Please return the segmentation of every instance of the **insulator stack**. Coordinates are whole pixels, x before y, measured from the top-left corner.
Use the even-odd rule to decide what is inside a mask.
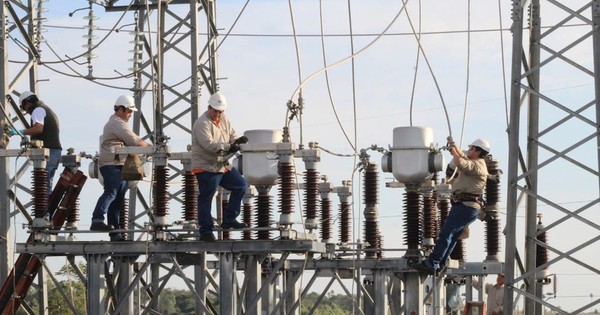
[[[257,220],[256,220],[258,228],[269,228],[272,220],[271,216],[271,197],[269,194],[269,187],[257,187],[258,195],[256,200],[257,216]],[[262,240],[267,240],[271,238],[271,233],[267,230],[259,230],[257,233],[257,239]]]
[[[293,213],[294,191],[294,167],[292,163],[284,162],[280,162],[279,165],[280,183],[279,188],[280,206],[280,210],[281,214],[285,216],[289,216]]]
[[[374,251],[367,251],[365,255],[369,258],[373,258],[377,256],[381,256],[381,237],[378,224],[377,212],[378,192],[377,186],[378,180],[377,164],[370,163],[365,169],[364,178],[364,198],[365,206],[364,215],[365,219],[364,230],[365,240],[368,244],[367,249],[377,249]]]
[[[243,221],[248,227],[252,227],[252,204],[248,202],[247,204],[246,201],[243,205],[242,212]],[[247,240],[253,239],[252,238],[252,232],[245,229],[242,233],[242,239]]]
[[[317,212],[319,187],[318,184],[319,172],[315,169],[308,169],[304,172],[305,184],[305,190],[304,194],[305,198],[305,211],[306,225],[307,229],[315,229],[318,227],[317,222]]]
[[[331,214],[332,208],[331,210],[332,203],[331,199],[327,198],[322,198],[321,201],[321,238],[324,240],[331,240]]]
[[[35,218],[44,218],[48,207],[48,203],[47,172],[45,168],[35,168],[33,171],[33,189],[34,193],[33,202],[34,203],[33,214]]]
[[[184,175],[184,185],[183,190],[184,196],[183,219],[188,222],[198,222],[197,201],[198,190],[196,176],[190,171],[186,171]]]
[[[500,196],[499,187],[500,176],[501,172],[498,167],[498,161],[493,159],[489,155],[485,160],[489,175],[486,181],[485,194],[486,203],[485,207],[486,217],[486,229],[485,233],[486,237],[486,244],[487,260],[499,260],[500,242],[500,232],[499,209],[499,200]]]
[[[364,203],[367,205],[376,205],[378,202],[378,179],[377,164],[370,163],[365,170],[364,181]]]
[[[125,230],[129,230],[130,226],[129,217],[129,199],[125,198],[121,207],[120,212],[119,229]],[[126,240],[128,239],[128,233],[121,233],[122,237]]]
[[[153,196],[154,206],[154,214],[155,218],[160,217],[166,217],[168,214],[168,184],[167,180],[168,174],[168,169],[163,165],[157,165],[154,170]]]
[[[346,201],[342,201],[339,208],[340,210],[340,242],[345,244],[350,242],[350,211],[350,203]]]
[[[229,199],[227,198],[223,198],[221,202],[221,210],[222,212],[220,217],[223,218],[224,218],[224,214],[228,212],[226,211],[229,211]],[[222,239],[225,240],[229,240],[230,238],[230,231],[226,230],[222,230]]]
[[[439,222],[439,227],[443,226],[443,225],[445,221],[448,216],[451,206],[450,200],[448,199],[443,199],[439,198],[438,201],[439,217],[440,215]],[[438,231],[439,233],[439,228]]]
[[[466,255],[466,250],[463,239],[457,241],[456,245],[449,258],[460,261],[465,261]]]
[[[404,228],[405,236],[405,243],[408,247],[408,250],[413,253],[418,252],[423,238],[423,215],[422,208],[423,204],[422,195],[418,190],[410,189],[408,185],[405,194],[404,202],[405,214]]]
[[[433,240],[437,239],[438,233],[438,217],[436,203],[433,193],[430,192],[423,194],[423,202],[424,234],[424,238]]]
[[[67,225],[71,225],[68,223],[74,223],[79,221],[80,203],[78,198],[77,198],[74,204],[72,209],[69,211],[66,219]]]
[[[546,247],[540,245],[536,245],[536,267],[538,267],[548,262],[548,251]],[[544,227],[541,221],[541,215],[538,215],[539,220],[538,223],[536,230],[538,231],[537,236],[536,238],[539,243],[544,244],[548,244],[547,241],[547,236],[546,231],[539,232],[544,229]]]

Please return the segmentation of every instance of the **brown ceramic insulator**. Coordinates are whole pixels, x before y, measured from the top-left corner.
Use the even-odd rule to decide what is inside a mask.
[[[407,245],[409,250],[418,250],[422,244],[423,234],[423,215],[422,208],[423,202],[421,193],[414,191],[406,191],[404,200],[405,218],[404,225],[405,239],[404,244]]]
[[[493,219],[486,222],[486,227],[485,231],[486,235],[485,242],[486,240],[486,251],[489,256],[494,256],[498,254],[500,249],[500,239],[499,241],[500,230],[499,226],[500,224],[499,219]]]
[[[443,226],[443,225],[445,221],[448,216],[451,206],[450,200],[446,199],[438,199],[439,220],[439,227]]]
[[[34,206],[33,209],[33,216],[36,218],[44,218],[48,207],[47,177],[47,173],[46,169],[42,168],[35,168],[33,171],[33,192],[34,190],[33,201]]]
[[[259,192],[259,193],[256,199],[257,219],[257,227],[261,228],[265,228],[269,227],[272,219],[271,208],[271,196],[266,192]],[[262,240],[267,240],[271,238],[271,234],[268,230],[266,231],[257,231],[257,239]]]
[[[305,201],[304,205],[305,207],[305,215],[306,219],[313,219],[313,220],[317,218],[318,188],[319,188],[318,183],[319,174],[317,170],[313,169],[309,169],[304,172],[305,182],[305,193],[304,191]]]
[[[340,242],[344,243],[348,243],[350,240],[350,217],[351,213],[350,208],[350,203],[348,202],[341,202],[340,207]]]
[[[465,255],[466,248],[465,250],[464,240],[458,240],[454,249],[449,258],[460,261],[465,261],[466,253]]]
[[[332,209],[331,208],[332,202],[331,200],[327,198],[328,199],[322,199],[321,202],[321,221],[320,219],[321,227],[321,238],[325,240],[330,240],[331,238],[331,213]]]
[[[248,227],[252,227],[252,204],[248,203],[244,203],[243,205],[242,212],[243,221]],[[250,231],[244,230],[242,233],[242,239],[247,240],[253,239],[252,238],[252,232]]]
[[[548,249],[545,247],[538,245],[536,245],[536,267],[538,267],[548,262]],[[536,237],[538,241],[544,244],[547,244],[547,236],[546,232],[541,232]]]
[[[290,163],[281,163],[280,161],[279,166],[280,178],[279,193],[280,201],[279,199],[280,206],[280,210],[281,214],[293,214],[294,192],[294,166]]]
[[[423,210],[424,232],[424,238],[436,239],[438,234],[438,216],[436,204],[436,201],[431,193],[423,196]]]
[[[79,198],[77,198],[73,206],[73,208],[68,211],[66,222],[71,223],[78,222],[79,220],[80,205]]]
[[[164,217],[168,215],[168,180],[167,182],[168,174],[168,169],[164,166],[156,166],[154,170],[153,196],[154,206],[154,213],[155,217]]]
[[[375,206],[378,202],[378,179],[377,164],[369,164],[364,173],[364,204],[368,206]]]
[[[224,218],[224,214],[229,210],[229,200],[227,200],[223,199],[221,202],[221,206],[222,212],[220,217],[223,218]],[[222,239],[225,240],[229,240],[230,238],[230,231],[226,230],[222,230]]]
[[[195,176],[196,175],[189,171],[186,171],[184,175],[184,185],[183,190],[184,196],[183,219],[189,222],[198,222],[197,200],[198,196],[198,190],[197,181]]]
[[[130,226],[129,217],[129,199],[125,198],[122,205],[120,210],[119,229],[126,230],[128,230]],[[129,238],[127,233],[121,233],[123,238],[125,239]]]
[[[495,175],[490,178],[486,181],[485,194],[486,199],[486,203],[490,205],[494,205],[498,203],[500,198],[499,185],[498,174],[499,176],[498,160],[486,159],[486,163],[489,175]]]

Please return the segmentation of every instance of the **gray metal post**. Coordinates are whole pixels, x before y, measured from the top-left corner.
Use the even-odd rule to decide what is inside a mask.
[[[373,311],[374,315],[387,315],[389,311],[388,303],[387,288],[387,270],[377,269],[373,271],[373,278],[374,282],[373,288],[374,288],[373,292],[374,306]]]
[[[200,300],[206,303],[206,296],[207,286],[206,281],[207,277],[206,260],[206,253],[202,251],[199,255],[199,260],[195,266],[194,264],[194,272],[195,284],[194,282],[195,289],[198,295]],[[196,302],[195,313],[197,315],[203,315],[207,313],[204,310],[204,309],[200,303]]]
[[[249,255],[245,257],[245,279],[247,286],[245,297],[246,312],[256,314],[262,314],[261,305],[260,299],[254,306],[252,311],[249,310],[250,305],[249,304],[258,293],[260,289],[261,283],[261,267],[259,257],[253,255]]]
[[[105,257],[101,255],[86,255],[87,265],[87,276],[88,280],[87,287],[87,315],[101,315],[105,314],[105,304],[103,303],[104,291],[104,285],[103,266],[105,261]]]
[[[505,261],[506,287],[504,299],[504,309],[507,310],[506,314],[512,314],[509,310],[513,309],[513,292],[511,289],[514,284],[515,270],[515,259],[517,252],[515,245],[516,239],[517,191],[518,170],[519,156],[519,135],[520,103],[520,92],[521,58],[523,50],[522,44],[523,34],[523,9],[519,0],[513,0],[513,11],[512,16],[513,22],[511,30],[513,35],[511,81],[510,110],[509,141],[509,148],[507,178],[508,183],[507,188],[507,215],[505,251]]]
[[[404,289],[405,287],[404,298],[405,302],[404,307],[404,314],[424,314],[423,297],[423,278],[417,273],[406,273],[405,278]]]
[[[237,315],[237,289],[235,276],[237,263],[233,253],[223,253],[219,255],[219,268],[220,287],[219,289],[220,293],[219,298],[220,314],[228,314]]]

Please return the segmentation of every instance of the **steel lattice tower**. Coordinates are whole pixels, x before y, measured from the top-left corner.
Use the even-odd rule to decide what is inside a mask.
[[[598,194],[585,196],[583,205],[572,208],[563,204],[579,197],[576,187],[595,187],[598,192],[600,161],[600,140],[598,127],[600,122],[600,81],[597,74],[600,70],[600,34],[598,30],[600,19],[600,1],[583,2],[534,0],[530,1],[513,1],[512,26],[513,39],[510,113],[506,248],[506,277],[505,314],[512,314],[514,299],[520,293],[525,299],[524,314],[543,314],[542,304],[560,313],[566,313],[544,297],[542,286],[550,281],[546,271],[562,263],[573,263],[572,273],[578,270],[598,274],[596,258],[589,262],[577,256],[584,250],[593,250],[593,244],[598,241],[598,226],[589,217],[591,208],[597,207],[600,200]],[[585,86],[578,95],[552,93],[552,88],[570,86],[582,80]],[[565,247],[555,247],[547,243],[545,237],[547,231],[550,241],[554,232],[561,237],[569,234],[570,244]],[[517,213],[525,214],[524,240],[517,232]],[[545,228],[538,226],[537,215],[543,207]],[[548,261],[537,259],[543,249],[550,253]],[[574,315],[596,304],[597,300],[580,307]]]

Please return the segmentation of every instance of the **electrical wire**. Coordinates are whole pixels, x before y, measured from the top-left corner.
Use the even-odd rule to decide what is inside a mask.
[[[329,77],[329,73],[327,69],[324,72],[329,101],[335,116],[338,124],[342,132],[348,143],[354,152],[356,152],[356,148],[350,139],[344,127],[341,122],[340,118],[336,109],[335,103],[333,99]],[[323,16],[323,9],[322,4],[323,0],[319,0],[319,5],[320,30],[321,34],[321,44],[323,61],[323,65],[326,69],[327,63],[325,49],[325,42]]]
[[[464,139],[464,134],[466,126],[467,116],[468,103],[470,80],[470,67],[471,37],[471,33],[467,32],[467,49],[466,72],[466,78],[465,87],[464,104],[463,117],[459,144],[459,148],[462,147],[462,142]],[[469,31],[471,27],[471,0],[467,0],[467,27]],[[451,132],[449,135],[452,136]],[[456,174],[456,168],[455,171]]]
[[[362,48],[355,53],[340,60],[311,74],[307,78],[302,81],[300,85],[296,87],[289,100],[293,100],[303,86],[313,79],[313,78],[327,70],[337,66],[357,56],[366,50],[370,47],[382,37],[391,27],[395,22],[398,18],[404,9],[406,4],[403,4],[399,11],[395,16],[379,35]],[[288,107],[286,114],[285,126],[289,128],[289,122],[287,118],[290,111]]]
[[[411,94],[409,114],[409,125],[413,127],[413,111],[414,99],[416,88],[417,77],[418,75],[420,55],[421,51],[419,47],[417,47],[417,53],[416,60],[414,68],[414,73]],[[418,5],[418,19],[419,23],[418,28],[418,35],[417,37],[419,42],[421,40],[422,24],[422,4],[421,0],[419,0]],[[408,17],[408,8],[406,11]]]
[[[507,90],[506,81],[505,55],[504,54],[504,44],[502,31],[499,32],[500,38],[500,44],[501,62],[502,76],[503,88],[505,108],[505,115],[507,130],[509,126],[509,110]],[[501,31],[502,28],[502,15],[501,0],[498,0],[499,25]]]
[[[300,55],[296,27],[294,19],[294,14],[292,5],[291,0],[288,0],[288,5],[290,13],[290,17],[292,29],[294,35],[293,40],[294,38],[294,44],[296,56],[298,79],[299,84],[302,85],[302,70],[300,62]],[[297,90],[299,97],[298,95],[299,100],[298,105],[299,105],[298,114],[300,132],[299,133],[300,141],[300,145],[304,144],[303,143],[303,132],[302,113],[303,107],[302,109],[303,104],[302,97],[302,86]],[[293,101],[293,97],[289,99]],[[286,125],[288,121],[286,118]],[[289,113],[289,107],[288,110]]]

